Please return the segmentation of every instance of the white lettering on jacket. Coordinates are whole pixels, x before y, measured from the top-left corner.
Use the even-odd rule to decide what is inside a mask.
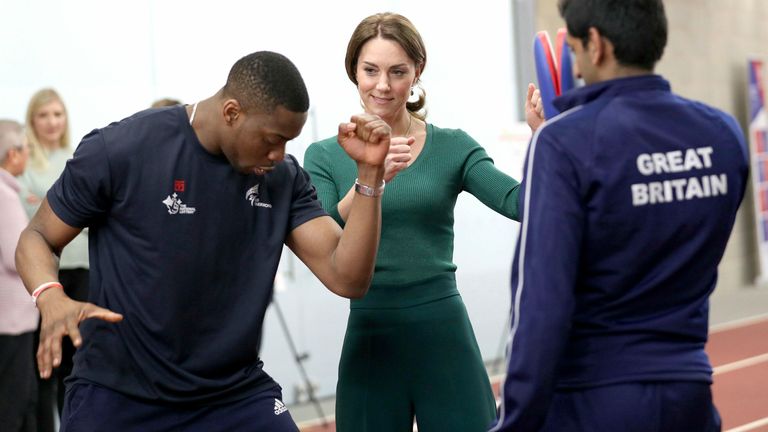
[[[725,173],[708,175],[632,184],[631,188],[632,202],[634,206],[640,206],[712,197],[723,195],[727,194],[728,177]],[[640,174],[647,176],[674,173],[679,173],[712,168],[713,164],[712,159],[713,150],[711,146],[688,149],[684,152],[679,150],[667,152],[645,153],[639,155],[636,160],[636,165]]]

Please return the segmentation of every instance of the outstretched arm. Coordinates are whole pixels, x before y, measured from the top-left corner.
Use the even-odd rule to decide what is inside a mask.
[[[366,293],[373,273],[381,228],[381,196],[368,196],[354,192],[347,214],[346,223],[343,231],[329,216],[313,219],[299,226],[290,233],[286,243],[292,250],[332,292],[347,298],[360,298]],[[389,150],[391,135],[391,128],[377,116],[366,114],[352,117],[352,122],[339,125],[338,141],[353,160],[357,162],[359,183],[375,190],[382,186],[385,172],[384,162]]]
[[[16,268],[30,294],[39,286],[45,283],[58,281],[58,257],[64,247],[82,230],[66,224],[54,213],[46,198],[28,226],[21,234],[16,251]],[[82,340],[78,328],[80,322],[89,318],[97,318],[112,322],[121,321],[123,316],[89,303],[77,302],[71,299],[60,288],[51,288],[42,292],[38,297],[36,302],[42,318],[40,338],[37,354],[38,367],[42,378],[50,377],[52,367],[58,367],[61,361],[61,343],[63,336],[68,335],[76,347],[80,347]]]

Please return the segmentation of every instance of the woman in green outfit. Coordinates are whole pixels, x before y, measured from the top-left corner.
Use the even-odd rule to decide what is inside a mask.
[[[425,93],[418,88],[418,101],[409,102],[427,61],[423,41],[411,22],[401,15],[385,13],[368,17],[359,24],[349,42],[345,60],[348,77],[357,86],[365,111],[382,117],[392,128],[392,138],[385,172],[386,190],[382,204],[382,235],[372,284],[365,298],[351,301],[350,314],[339,367],[336,407],[337,430],[341,432],[379,431],[386,432],[412,431],[414,416],[420,432],[462,432],[485,431],[495,418],[495,400],[468,316],[455,282],[456,265],[452,262],[454,209],[458,194],[467,190],[487,206],[510,219],[518,220],[518,182],[497,169],[483,148],[465,132],[457,129],[443,129],[424,121]],[[356,167],[333,137],[310,145],[305,155],[305,167],[312,178],[323,206],[343,226],[353,199]],[[381,190],[368,188],[373,194]]]

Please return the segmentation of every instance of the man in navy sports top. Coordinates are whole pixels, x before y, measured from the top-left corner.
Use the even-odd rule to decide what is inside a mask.
[[[666,45],[667,25],[662,0],[560,0],[559,9],[567,24],[567,40],[586,86],[569,92],[554,101],[560,113],[537,130],[529,146],[521,195],[522,224],[512,269],[512,323],[508,351],[508,367],[498,422],[492,431],[720,431],[720,420],[710,392],[712,370],[704,349],[708,331],[708,299],[716,284],[717,272],[747,182],[747,152],[742,131],[732,117],[716,109],[672,94],[668,82],[652,72]]]
[[[353,299],[364,295],[371,279],[380,231],[380,206],[384,167],[391,131],[383,120],[365,114],[339,126],[339,142],[357,163],[360,185],[344,231],[322,210],[308,176],[293,156],[284,154],[286,142],[298,136],[306,120],[309,101],[304,82],[295,66],[284,56],[269,52],[256,52],[240,59],[231,69],[225,86],[211,97],[196,104],[146,110],[86,135],[21,238],[16,253],[18,270],[42,314],[42,332],[37,358],[41,375],[46,378],[61,361],[61,339],[68,336],[78,348],[62,417],[62,431],[118,430],[123,431],[297,431],[282,401],[280,387],[263,371],[257,350],[265,311],[271,299],[273,281],[284,243],[291,249],[333,293]],[[89,303],[70,300],[57,283],[57,253],[85,226],[90,227],[91,279]]]

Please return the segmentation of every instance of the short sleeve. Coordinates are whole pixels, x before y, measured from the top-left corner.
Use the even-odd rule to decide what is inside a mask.
[[[317,217],[327,215],[326,211],[322,208],[317,196],[317,191],[310,180],[310,176],[304,169],[299,166],[298,162],[294,159],[294,163],[297,168],[296,179],[295,177],[289,224],[289,232],[306,222]]]
[[[326,151],[322,147],[318,142],[309,146],[305,154],[304,159],[305,167],[310,174],[312,182],[317,189],[320,201],[325,210],[343,227],[345,222],[341,217],[338,210],[338,203],[342,200],[337,191],[337,187],[332,174],[330,171],[331,164]]]
[[[112,193],[112,184],[110,172],[110,165],[102,133],[98,130],[94,130],[83,138],[72,158],[66,164],[64,171],[48,192],[47,198],[51,207],[56,215],[69,225],[82,228],[86,226],[109,211]]]

